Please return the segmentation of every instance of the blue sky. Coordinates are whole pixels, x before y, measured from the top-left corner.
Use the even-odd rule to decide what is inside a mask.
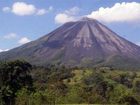
[[[0,51],[14,48],[28,42],[36,39],[44,35],[45,35],[58,27],[64,23],[70,21],[75,21],[84,16],[87,16],[91,18],[94,18],[106,25],[115,32],[121,36],[135,43],[140,44],[140,0],[0,0]]]

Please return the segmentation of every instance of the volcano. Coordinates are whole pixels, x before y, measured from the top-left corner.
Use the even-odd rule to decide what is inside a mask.
[[[8,60],[23,59],[31,63],[32,64],[44,66],[48,64],[59,64],[69,66],[91,67],[98,66],[109,66],[121,68],[130,68],[140,67],[140,47],[132,43],[121,37],[101,23],[96,20],[88,18],[84,18],[78,21],[65,23],[65,24],[48,34],[36,40],[26,44],[19,47],[6,52],[0,53],[0,60]]]

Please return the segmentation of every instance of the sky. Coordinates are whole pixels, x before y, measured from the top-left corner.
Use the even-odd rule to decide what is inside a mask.
[[[17,47],[29,42],[37,39],[45,35],[67,22],[72,21],[76,21],[81,18],[83,17],[87,17],[91,18],[96,19],[107,26],[108,27],[119,35],[132,42],[138,45],[140,45],[140,0],[0,0],[0,52],[9,50],[10,49]]]

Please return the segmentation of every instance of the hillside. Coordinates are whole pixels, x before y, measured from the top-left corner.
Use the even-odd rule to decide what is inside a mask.
[[[65,24],[48,34],[36,40],[19,47],[6,52],[0,53],[0,60],[6,60],[23,59],[31,63],[32,64],[38,65],[45,66],[48,64],[59,64],[69,66],[89,67],[102,66],[109,66],[117,68],[139,68],[140,66],[140,47],[130,42],[119,36],[104,25],[97,21],[97,20],[86,18],[84,18],[80,20],[75,22],[69,22]]]

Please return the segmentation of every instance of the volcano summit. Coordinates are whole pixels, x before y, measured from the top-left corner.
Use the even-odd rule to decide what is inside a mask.
[[[97,20],[86,18],[84,18],[80,20],[75,22],[70,22],[66,23],[52,32],[44,36],[37,40],[31,42],[19,47],[6,52],[0,53],[0,60],[24,59],[28,61],[33,64],[46,66],[44,65],[49,64],[53,64],[57,63],[69,66],[93,67],[96,66],[109,66],[121,68],[126,68],[133,67],[131,68],[140,67],[140,47],[130,42],[119,36],[104,25],[97,21]]]

